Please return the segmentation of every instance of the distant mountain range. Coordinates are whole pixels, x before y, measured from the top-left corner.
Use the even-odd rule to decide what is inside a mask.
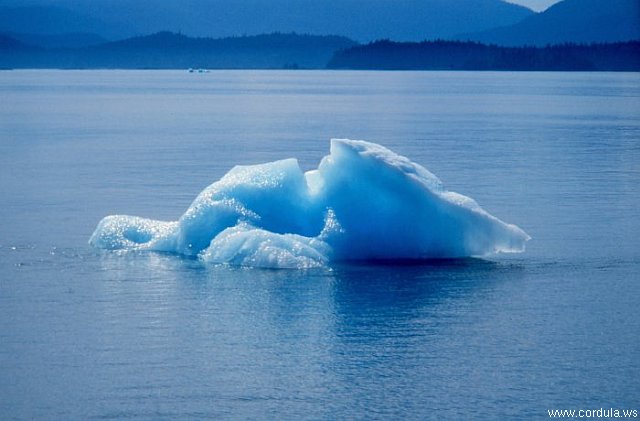
[[[407,68],[489,68],[535,69],[554,67],[548,61],[553,59],[569,69],[608,69],[599,59],[606,56],[616,63],[612,70],[620,70],[635,60],[627,54],[639,54],[633,43],[591,47],[587,49],[502,49],[489,46],[541,46],[566,43],[614,43],[640,39],[640,0],[564,0],[540,13],[499,0],[153,0],[143,1],[117,0],[0,0],[0,67],[115,68],[324,68],[330,60],[333,67],[364,68],[403,68],[399,63],[407,62]],[[452,62],[436,59],[443,54],[452,54]],[[438,40],[471,41],[475,43],[443,43]],[[153,35],[136,35],[147,31]],[[376,39],[395,41],[371,42]],[[424,39],[438,42],[416,42]]]
[[[30,34],[95,33],[101,37],[113,40],[162,31],[180,32],[190,36],[215,38],[278,32],[287,33],[292,32],[319,35],[340,35],[362,42],[385,38],[401,41],[448,38],[460,33],[471,33],[516,23],[533,14],[530,9],[500,0],[144,0],[0,0],[0,32]]]
[[[4,33],[4,35],[25,44],[46,49],[63,48],[76,48],[92,46],[107,43],[106,39],[98,35],[91,33],[73,33],[51,34],[46,35],[40,34],[10,33]]]
[[[508,46],[530,45],[539,46],[568,42],[579,43],[628,41],[629,40],[640,40],[640,0],[565,0],[554,5],[543,12],[529,16],[520,22],[515,24],[470,34],[459,35],[455,38]]]
[[[137,37],[80,48],[66,48],[48,49],[30,45],[5,35],[0,35],[0,67],[5,68],[136,68],[153,69],[182,68],[199,68],[216,69],[223,68],[272,69],[295,68],[324,68],[335,52],[356,45],[354,41],[347,38],[336,36],[320,36],[276,33],[265,35],[233,37],[219,39],[203,38],[193,38],[169,32],[161,32],[152,35]]]
[[[164,31],[180,33],[193,37],[221,38],[272,33],[301,33],[317,35],[339,35],[364,43],[382,39],[398,41],[449,40],[469,40],[507,46],[530,45],[538,46],[568,42],[578,43],[627,41],[640,39],[640,0],[564,0],[539,13],[501,0],[182,0],[90,0],[0,0],[0,32],[27,44],[47,48],[75,48],[99,44],[107,40],[117,40]]]
[[[567,44],[542,48],[530,47],[503,47],[472,42],[448,41],[426,41],[422,43],[382,41],[361,45],[345,37],[289,34],[275,34],[216,39],[206,38],[193,38],[169,32],[162,32],[151,35],[79,48],[43,48],[29,45],[8,36],[0,35],[0,68],[50,68],[73,69],[82,68],[179,69],[195,68],[216,69],[296,69],[300,68],[317,69],[454,70],[527,70],[566,71],[640,71],[640,42],[583,45]]]

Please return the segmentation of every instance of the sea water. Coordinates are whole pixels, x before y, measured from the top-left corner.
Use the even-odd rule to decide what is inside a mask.
[[[228,418],[314,419],[359,418],[547,418],[549,409],[640,408],[640,320],[637,309],[640,298],[640,74],[628,73],[220,71],[199,74],[177,71],[47,71],[1,71],[0,77],[0,419],[139,418],[143,419]],[[532,237],[524,254],[442,261],[341,264],[319,271],[235,268],[164,253],[101,251],[87,244],[98,221],[108,214],[142,215],[159,220],[176,220],[202,190],[237,165],[251,165],[295,157],[304,172],[315,168],[326,153],[329,139],[338,137],[374,141],[431,170],[451,190],[472,197],[492,215],[518,225]]]

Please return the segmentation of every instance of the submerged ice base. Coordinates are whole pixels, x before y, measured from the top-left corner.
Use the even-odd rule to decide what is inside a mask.
[[[152,250],[195,256],[207,262],[257,267],[284,268],[309,268],[326,266],[333,261],[454,258],[485,255],[500,252],[522,252],[530,237],[517,226],[505,223],[486,212],[471,198],[445,190],[437,177],[421,166],[373,142],[332,139],[330,154],[322,159],[318,169],[303,173],[294,158],[254,166],[236,166],[221,179],[202,191],[178,221],[168,222],[121,215],[109,216],[101,221],[89,241],[93,246],[104,249]]]

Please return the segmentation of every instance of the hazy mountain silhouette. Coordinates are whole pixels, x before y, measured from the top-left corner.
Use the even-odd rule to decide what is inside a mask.
[[[472,42],[444,41],[427,41],[419,43],[402,43],[387,41],[379,41],[366,45],[357,46],[337,52],[327,66],[333,69],[403,70],[511,70],[544,71],[640,71],[640,42],[636,41],[623,43],[583,45],[566,44],[544,47],[503,47]]]
[[[534,45],[538,46],[568,42],[580,43],[625,41],[640,39],[640,0],[565,0],[552,6],[544,12],[533,15],[516,24],[476,33],[461,35],[456,38],[508,46],[523,45]]]
[[[85,48],[65,49],[36,49],[6,36],[0,38],[0,67],[9,68],[128,68],[164,69],[179,68],[255,68],[266,69],[299,68],[323,68],[336,51],[354,46],[355,42],[344,37],[332,36],[319,36],[275,33],[267,35],[235,37],[221,39],[201,38],[193,38],[169,32],[161,32],[151,35],[132,38]]]
[[[324,68],[329,61],[329,68],[384,69],[616,70],[637,69],[639,59],[638,43],[581,46],[569,45],[546,48],[503,48],[471,42],[399,42],[383,41],[360,45],[343,34],[362,40],[381,38],[399,40],[445,39],[466,30],[470,39],[509,46],[578,42],[608,42],[640,38],[640,0],[565,0],[536,15],[528,9],[498,0],[184,0],[151,0],[147,1],[111,0],[0,0],[0,67],[115,68]],[[154,30],[154,35],[117,38],[123,34]],[[220,36],[239,33],[263,33],[259,35]],[[105,43],[103,36],[122,40]],[[194,37],[190,34],[212,35],[208,37]],[[495,30],[488,27],[503,25]]]
[[[93,59],[103,60],[107,63],[114,58],[120,60],[125,59],[133,67],[166,67],[243,68],[319,68],[324,66],[336,51],[353,46],[355,42],[347,38],[338,36],[319,36],[278,33],[217,39],[207,38],[193,38],[169,32],[161,32],[150,36],[138,37],[102,45],[92,50]]]
[[[22,6],[3,9],[0,21],[0,32],[11,32],[40,34],[74,32],[90,32],[112,39],[167,30],[203,37],[225,37],[246,34],[250,35],[277,32],[292,32],[325,35],[337,34],[361,41],[389,38],[397,40],[418,40],[448,37],[461,33],[469,33],[512,24],[520,21],[533,13],[530,9],[498,0],[261,0],[149,0],[145,1],[115,0],[0,0],[0,6]]]
[[[4,34],[0,34],[0,53],[23,52],[32,52],[39,51],[39,49],[35,48],[16,39],[8,35]]]
[[[73,33],[93,33],[105,36],[117,35],[117,33],[123,31],[123,27],[113,24],[108,24],[98,18],[79,12],[56,6],[35,6],[0,7],[0,33],[36,34],[47,35]],[[4,4],[0,0],[0,5]]]
[[[269,69],[296,68],[430,70],[500,70],[595,71],[640,70],[640,42],[585,45],[568,44],[541,48],[529,47],[502,47],[471,42],[441,41],[426,41],[421,43],[380,41],[361,46],[344,37],[285,34],[276,33],[267,35],[235,37],[219,39],[195,38],[168,32],[107,43],[92,47],[68,49],[47,49],[31,46],[5,35],[0,35],[0,68],[124,68],[147,69],[202,68],[216,69],[222,68]]]
[[[106,39],[98,35],[91,33],[75,33],[53,34],[44,35],[40,34],[10,33],[6,33],[5,35],[10,37],[25,44],[38,47],[47,48],[77,48],[91,46],[106,43]]]

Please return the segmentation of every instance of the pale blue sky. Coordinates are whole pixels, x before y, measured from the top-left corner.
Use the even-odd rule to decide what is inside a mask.
[[[507,0],[508,2],[522,5],[530,8],[536,11],[540,11],[544,10],[553,4],[558,2],[561,0]]]

